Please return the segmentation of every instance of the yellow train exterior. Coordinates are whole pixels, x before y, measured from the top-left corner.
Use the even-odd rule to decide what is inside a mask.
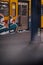
[[[41,17],[41,28],[43,28],[43,0],[41,0],[41,7],[42,11],[40,12],[42,12]]]
[[[10,11],[9,9],[10,13],[11,16],[13,12],[12,7],[15,8],[11,5],[14,5],[11,3],[15,3],[16,7],[15,5],[16,10],[15,14],[16,14],[14,17],[15,20],[18,15],[18,0],[1,0],[0,2],[8,2],[10,5]],[[5,16],[4,19],[8,20],[9,18],[9,16]],[[30,0],[29,0],[27,1],[32,1]],[[29,10],[29,12],[30,12],[30,11]],[[9,13],[9,12],[8,11],[8,13]]]
[[[18,0],[1,0],[0,2],[3,2],[5,6],[5,3],[7,3],[7,8],[6,6],[7,9],[4,8],[5,12],[4,10],[5,14],[4,12],[5,17],[4,15],[4,20],[6,20],[8,21],[10,18],[11,15],[15,21],[19,15],[18,13],[20,13],[18,3],[20,4]],[[29,13],[26,13],[26,15],[31,16],[31,0],[27,0],[25,3],[27,6],[26,2],[28,1],[29,4],[27,5],[29,6],[27,12]],[[22,25],[25,25],[24,27],[22,26],[24,29],[26,26],[26,24],[26,23]],[[26,20],[22,20],[22,22],[24,21],[28,21]],[[25,15],[24,12],[23,15]],[[27,17],[23,18],[26,19],[26,18]],[[22,17],[21,19],[23,19]],[[22,0],[20,0],[20,1],[21,1]],[[23,3],[23,5],[24,5],[24,4]],[[5,21],[5,22],[6,22],[7,21]],[[28,24],[27,23],[27,25],[28,25]]]
[[[14,18],[16,21],[16,19],[18,15],[18,0],[1,0],[0,2],[3,1],[3,2],[7,2],[11,5],[8,6],[10,6],[8,10],[10,11],[8,12],[9,14],[8,16],[4,16],[4,17],[5,20],[9,20],[9,16],[10,14],[12,17],[13,13],[12,7],[13,8],[15,8],[16,13],[15,11],[15,16],[13,16],[13,20]],[[29,1],[29,12],[28,10],[29,13],[29,17],[31,14],[31,0],[27,0]],[[42,10],[41,19],[41,28],[43,28],[43,14],[42,16],[43,12]],[[42,7],[41,8],[43,9],[43,0],[41,0],[41,5]],[[13,7],[13,3],[15,3],[15,6]]]
[[[1,2],[7,2],[9,6],[8,10],[10,11],[8,11],[9,15],[7,16],[4,16],[4,19],[7,20],[9,19],[9,16],[10,14],[12,17],[12,3],[16,3],[16,10],[15,14],[16,14],[14,17],[15,20],[18,15],[18,0],[1,0]]]

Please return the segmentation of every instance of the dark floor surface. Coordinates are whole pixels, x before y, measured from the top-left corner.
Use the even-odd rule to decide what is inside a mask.
[[[36,44],[32,43],[34,44],[29,44],[30,38],[30,32],[25,32],[21,33],[12,33],[14,34],[11,33],[6,35],[0,36],[0,65],[3,65],[1,64],[6,65],[28,65],[26,64],[31,65],[35,64],[34,65],[40,64],[41,65],[41,64],[43,60],[43,43],[34,43]]]

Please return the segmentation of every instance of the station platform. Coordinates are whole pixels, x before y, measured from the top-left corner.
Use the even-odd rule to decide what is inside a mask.
[[[30,44],[29,45],[30,39],[30,32],[28,31],[29,32],[17,33],[12,33],[5,35],[0,35],[0,50],[1,54],[0,52],[1,56],[0,60],[1,59],[0,65],[35,65],[36,63],[36,65],[40,64],[41,65],[41,64],[43,60],[43,43],[37,42],[37,44],[35,40],[34,43]],[[39,38],[38,36],[36,40]]]

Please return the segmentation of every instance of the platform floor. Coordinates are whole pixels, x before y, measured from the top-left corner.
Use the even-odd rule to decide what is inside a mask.
[[[4,64],[2,65],[31,65],[40,64],[41,65],[41,63],[43,60],[43,43],[39,43],[41,42],[37,43],[35,42],[31,44],[29,44],[30,40],[30,32],[25,32],[21,33],[12,33],[5,35],[0,35],[0,54],[1,58],[0,56],[0,62],[1,60],[0,65]],[[38,37],[37,38],[38,40]]]

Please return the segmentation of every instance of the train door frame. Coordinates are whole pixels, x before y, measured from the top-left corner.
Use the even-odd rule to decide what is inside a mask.
[[[28,3],[28,28],[25,30],[29,30],[29,1],[26,1],[18,0],[18,2]],[[18,14],[19,16],[19,13]]]

